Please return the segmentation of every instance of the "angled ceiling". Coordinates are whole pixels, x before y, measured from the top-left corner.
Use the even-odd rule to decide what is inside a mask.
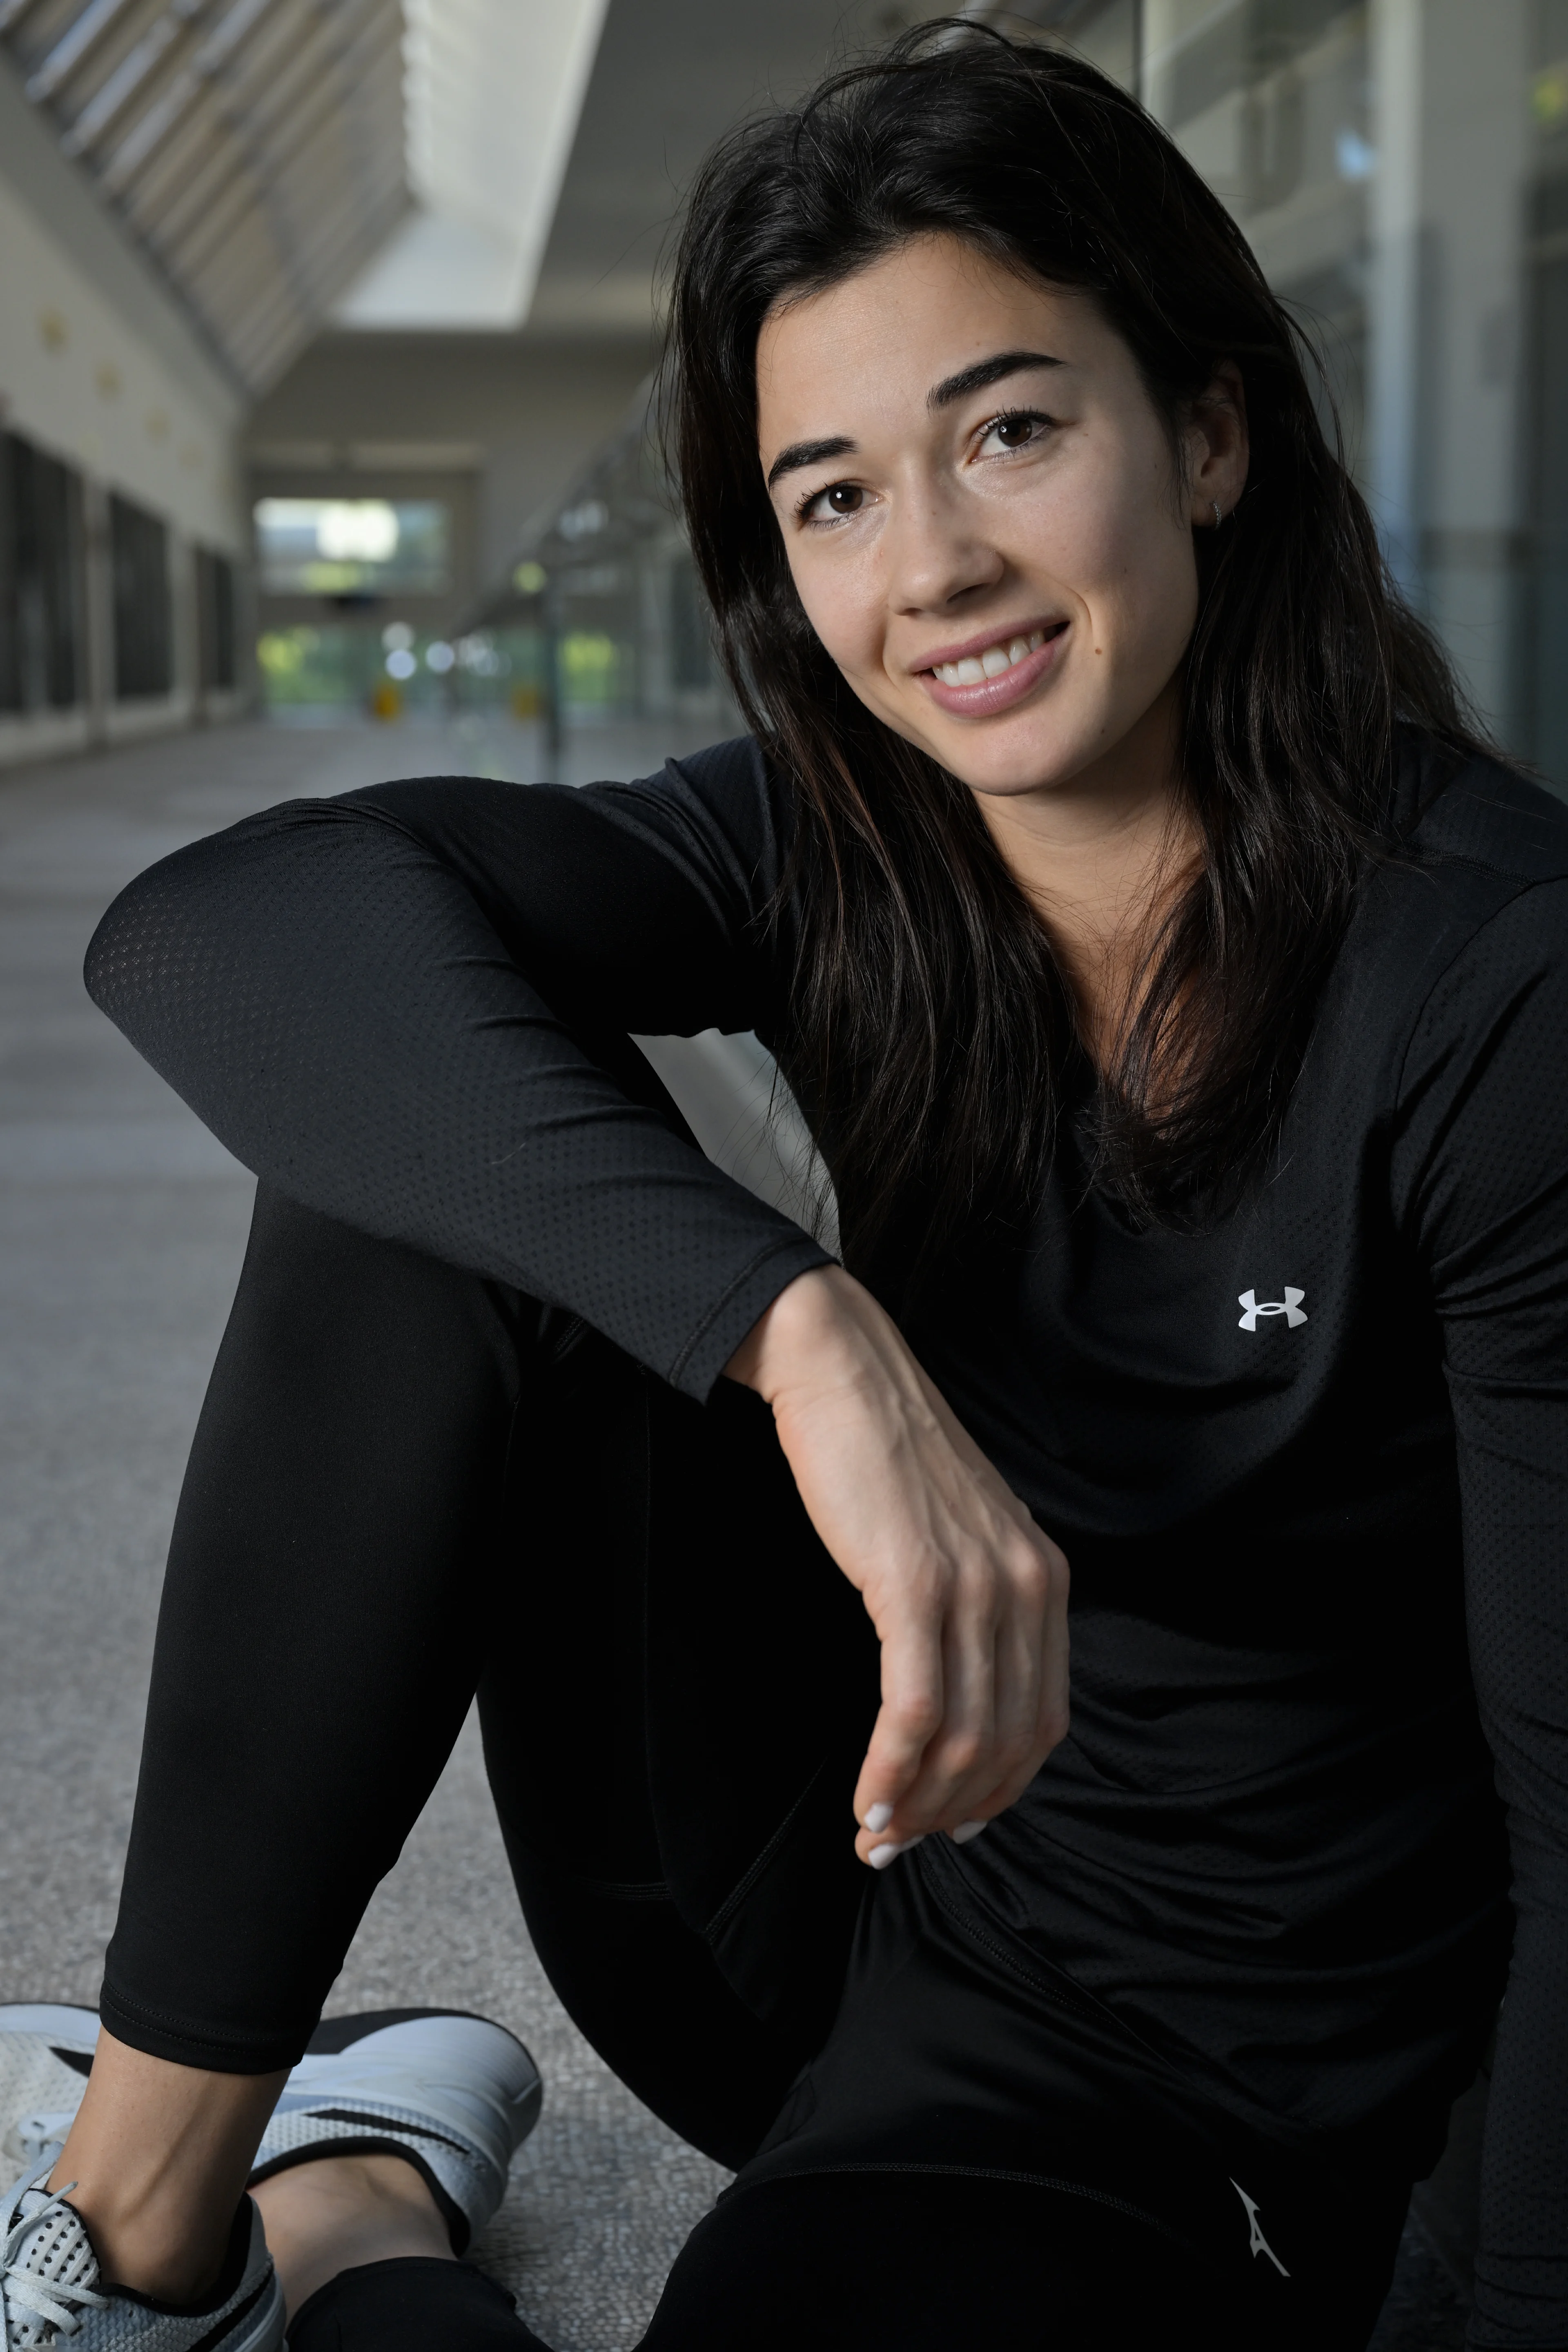
[[[707,150],[727,128],[752,110],[797,97],[828,67],[910,24],[941,12],[940,0],[611,0],[528,319],[531,333],[647,333],[652,320],[654,272],[685,190]]]
[[[244,388],[257,394],[281,373],[393,230],[410,202],[405,173],[401,0],[0,0],[0,38],[23,74],[28,97],[55,120],[66,153],[75,156],[139,239]]]
[[[655,272],[685,191],[707,151],[726,129],[754,110],[796,100],[823,73],[918,23],[946,14],[992,21],[1021,33],[1072,28],[1101,5],[1101,0],[610,0],[527,321],[531,334],[632,332],[646,338],[653,320]]]
[[[750,109],[793,97],[833,62],[931,12],[927,0],[0,0],[0,43],[70,155],[137,238],[240,386],[254,398],[268,391],[322,330],[528,331],[531,336],[648,336],[655,266],[684,188],[712,139]],[[1079,13],[1070,0],[1023,0],[1036,24]]]

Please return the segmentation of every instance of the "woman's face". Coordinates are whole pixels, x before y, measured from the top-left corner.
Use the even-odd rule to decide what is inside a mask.
[[[757,353],[761,457],[798,592],[815,631],[855,692],[874,713],[981,793],[1012,795],[1068,783],[1151,730],[1192,634],[1198,602],[1194,530],[1231,510],[1246,481],[1247,449],[1238,377],[1224,370],[1184,431],[1185,477],[1125,344],[1089,299],[1016,276],[953,237],[914,239],[829,290],[784,306],[765,321]]]

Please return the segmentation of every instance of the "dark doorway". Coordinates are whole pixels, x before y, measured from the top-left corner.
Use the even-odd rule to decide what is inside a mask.
[[[0,434],[0,709],[14,711],[69,708],[81,699],[81,482],[75,472],[19,436]]]
[[[115,694],[120,699],[166,695],[173,684],[172,637],[167,529],[161,520],[117,495],[109,500],[112,593]]]

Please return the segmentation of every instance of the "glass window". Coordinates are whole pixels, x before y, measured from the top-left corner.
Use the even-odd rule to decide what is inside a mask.
[[[1370,184],[1376,165],[1370,124],[1367,9],[1341,0],[1144,0],[1142,68],[1145,100],[1241,224],[1265,271],[1319,346],[1343,429],[1347,458],[1365,480],[1365,295],[1369,253]]]
[[[166,695],[173,686],[173,654],[167,531],[163,520],[117,495],[109,499],[112,594],[115,694],[121,699]]]
[[[322,595],[369,593],[441,594],[449,587],[450,509],[438,500],[335,499],[269,498],[259,500],[255,509],[262,590],[268,593]]]
[[[1067,10],[1024,3],[1026,13],[1120,77],[1144,100],[1237,217],[1270,280],[1316,341],[1344,429],[1346,455],[1367,497],[1395,577],[1443,640],[1480,718],[1504,746],[1568,787],[1568,0],[1469,0],[1447,7],[1406,0],[1108,0]]]
[[[1526,458],[1530,514],[1534,518],[1534,545],[1527,548],[1529,589],[1520,689],[1523,710],[1521,747],[1556,782],[1568,787],[1568,0],[1543,0],[1537,16],[1531,99],[1534,148],[1528,219],[1527,286],[1528,442]]]
[[[200,684],[206,690],[232,689],[237,679],[236,653],[235,569],[233,563],[221,554],[202,548],[196,553],[197,622]]]
[[[14,711],[71,706],[82,698],[81,626],[81,485],[74,471],[15,435],[0,435],[0,709]]]

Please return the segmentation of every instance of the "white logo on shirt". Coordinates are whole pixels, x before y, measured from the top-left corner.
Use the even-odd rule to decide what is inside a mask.
[[[1305,1295],[1303,1290],[1286,1285],[1282,1301],[1259,1303],[1251,1288],[1238,1296],[1238,1303],[1245,1310],[1239,1320],[1238,1328],[1250,1332],[1257,1329],[1259,1318],[1284,1315],[1289,1328],[1294,1328],[1309,1319],[1300,1304]]]
[[[1249,2252],[1255,2257],[1260,2253],[1266,2254],[1282,2277],[1289,2278],[1289,2274],[1268,2243],[1258,2225],[1258,2207],[1233,2179],[1229,2184],[1235,2189],[1246,2210],[1250,2230]]]

